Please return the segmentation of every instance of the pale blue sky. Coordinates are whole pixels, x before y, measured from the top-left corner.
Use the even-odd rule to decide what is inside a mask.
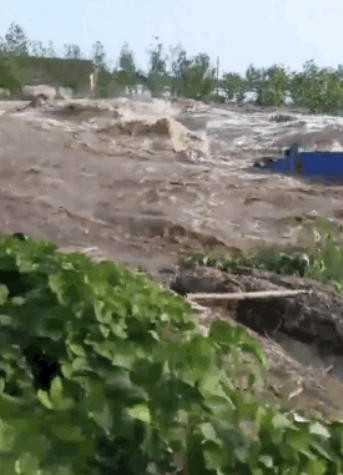
[[[135,54],[136,64],[146,70],[148,59],[146,49],[152,41],[152,35],[159,36],[161,42],[167,46],[182,43],[189,55],[194,55],[200,52],[207,52],[214,63],[219,55],[221,71],[234,71],[244,73],[249,63],[261,68],[282,63],[294,69],[301,69],[303,62],[312,58],[320,66],[336,66],[343,61],[343,0],[337,0],[147,0],[61,0],[54,2],[39,0],[13,0],[1,8],[0,23],[0,36],[4,36],[12,20],[22,26],[30,39],[41,40],[46,46],[51,39],[57,49],[62,49],[64,43],[74,43],[79,45],[85,54],[89,55],[92,43],[98,40],[103,43],[114,67],[122,44],[127,41]]]

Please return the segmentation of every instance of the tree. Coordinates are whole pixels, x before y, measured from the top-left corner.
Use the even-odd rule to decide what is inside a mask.
[[[257,69],[251,63],[245,73],[247,90],[253,91],[257,94],[257,98],[256,102],[261,105],[272,105],[279,106],[283,105],[286,96],[286,92],[289,87],[289,78],[284,66],[274,65],[267,69],[263,68]]]
[[[0,36],[0,55],[3,55],[6,51],[6,44],[4,38]]]
[[[15,55],[26,56],[28,55],[28,40],[26,35],[24,31],[20,26],[13,22],[12,22],[7,33],[5,35],[5,47],[6,53],[9,52]]]
[[[100,41],[96,41],[92,46],[92,51],[91,55],[93,60],[97,67],[97,88],[96,95],[103,98],[113,96],[111,89],[113,89],[113,77],[106,63],[106,54],[105,49],[103,45]]]
[[[135,67],[133,55],[132,51],[131,51],[127,42],[125,42],[121,49],[119,61],[119,65],[121,69],[127,72],[128,76],[133,77],[135,73]]]
[[[134,86],[137,82],[136,74],[136,70],[134,62],[133,54],[129,47],[128,43],[124,43],[122,47],[120,52],[120,56],[118,62],[119,66],[119,70],[114,74],[116,79],[117,83],[122,86]]]
[[[30,42],[30,47],[32,55],[38,57],[45,57],[48,55],[48,51],[47,50],[43,45],[41,41],[38,41],[34,40]]]
[[[150,57],[150,73],[153,74],[163,75],[166,74],[166,61],[167,63],[168,56],[163,56],[163,46],[160,42],[157,46],[149,51]]]
[[[52,57],[56,57],[56,54],[54,46],[52,41],[50,40],[48,44],[47,52],[47,56]]]
[[[166,66],[168,58],[164,53],[163,49],[163,45],[160,43],[148,51],[150,58],[150,64],[148,78],[150,89],[155,93],[159,93],[164,90],[165,86],[169,86],[169,80],[167,72],[167,66]]]
[[[343,92],[342,69],[339,65],[336,71],[331,68],[318,68],[313,59],[303,64],[303,71],[299,73],[293,72],[291,80],[290,90],[294,104],[307,108],[313,113],[320,112],[326,112],[335,113],[343,110]]]
[[[96,41],[92,46],[92,58],[95,64],[100,68],[106,68],[106,54],[105,49],[101,42],[100,41]]]
[[[170,47],[172,59],[171,67],[173,76],[171,82],[172,90],[172,94],[192,98],[196,98],[209,99],[214,88],[216,76],[216,68],[212,68],[210,64],[210,57],[205,53],[201,53],[193,58],[188,58],[185,49],[179,44],[175,47]]]
[[[283,66],[273,65],[272,67],[268,68],[267,73],[262,82],[261,100],[263,105],[272,106],[270,105],[279,106],[285,105],[284,104],[286,93],[289,87],[289,79],[284,67]]]
[[[11,54],[7,56],[0,61],[0,86],[11,91],[11,95],[16,94],[22,90],[22,89],[27,83],[30,78],[35,72],[27,65],[20,64],[16,56]]]
[[[245,75],[248,89],[251,91],[256,91],[261,80],[263,75],[261,70],[258,69],[253,66],[253,64],[250,64],[247,69]]]
[[[81,50],[79,46],[74,44],[65,44],[64,47],[65,52],[64,54],[65,58],[70,59],[81,59],[82,57],[82,55]]]
[[[172,94],[175,95],[180,96],[184,95],[185,88],[186,74],[187,70],[192,63],[192,60],[188,58],[186,52],[180,44],[175,47],[170,47],[172,58],[172,69],[173,77],[171,82],[171,86]]]
[[[225,92],[228,100],[231,100],[235,99],[239,102],[241,102],[247,89],[247,85],[243,78],[237,73],[225,73],[221,82],[221,85]]]
[[[310,59],[312,60],[306,61],[303,65],[303,73],[309,78],[313,77],[318,73],[319,69],[319,67],[314,63],[314,59]]]
[[[208,55],[204,53],[200,53],[192,59],[191,63],[187,65],[182,75],[184,88],[184,95],[187,97],[197,99],[209,99],[214,89],[216,76],[216,68],[210,68],[210,59]]]

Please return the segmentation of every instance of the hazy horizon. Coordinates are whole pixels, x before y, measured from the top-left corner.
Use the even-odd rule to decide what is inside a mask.
[[[341,23],[343,19],[343,4],[336,0],[329,0],[325,5],[318,0],[298,2],[294,0],[263,0],[258,3],[246,0],[234,6],[215,0],[208,2],[201,0],[176,0],[165,3],[154,0],[129,0],[124,4],[107,0],[100,0],[96,3],[84,0],[61,0],[59,4],[47,4],[41,0],[33,0],[29,3],[19,0],[11,8],[3,9],[0,19],[0,36],[4,36],[13,21],[22,27],[30,40],[41,40],[45,47],[52,40],[59,56],[63,51],[63,45],[69,43],[78,44],[86,58],[90,57],[92,43],[98,40],[104,45],[110,67],[115,68],[122,44],[127,41],[134,54],[136,66],[143,70],[147,69],[149,58],[146,50],[153,41],[153,36],[157,36],[169,55],[169,47],[181,43],[190,57],[200,53],[207,53],[215,67],[218,55],[220,59],[220,73],[233,71],[244,74],[250,62],[257,67],[267,67],[273,64],[283,64],[293,70],[301,70],[304,62],[313,58],[318,66],[336,67],[343,62],[340,51]]]

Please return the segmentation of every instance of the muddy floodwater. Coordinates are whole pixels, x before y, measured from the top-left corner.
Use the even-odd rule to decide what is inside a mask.
[[[232,247],[245,248],[260,242],[284,244],[297,242],[299,230],[293,224],[292,218],[300,220],[317,213],[341,224],[343,213],[343,188],[310,182],[299,177],[260,173],[252,168],[255,162],[265,156],[278,155],[295,140],[309,149],[343,150],[343,119],[287,112],[286,120],[278,121],[278,111],[262,110],[226,106],[216,107],[190,101],[169,102],[160,100],[145,102],[118,99],[110,101],[79,100],[68,104],[62,102],[44,109],[28,109],[12,112],[8,110],[0,115],[0,222],[3,230],[22,230],[37,238],[52,239],[66,247],[100,246],[110,256],[132,264],[153,266],[172,260],[179,249],[218,249]]]

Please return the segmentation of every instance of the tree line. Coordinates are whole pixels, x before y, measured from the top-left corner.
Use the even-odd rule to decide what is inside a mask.
[[[143,84],[149,88],[154,95],[159,95],[168,88],[173,96],[205,100],[234,100],[242,103],[248,91],[254,93],[256,103],[263,106],[284,106],[289,98],[295,106],[305,108],[314,113],[325,112],[335,114],[343,112],[343,66],[339,65],[337,69],[331,68],[320,68],[311,60],[304,63],[302,72],[292,71],[283,65],[273,65],[268,68],[257,68],[250,64],[244,75],[233,72],[224,72],[217,82],[217,69],[213,65],[209,56],[203,52],[190,58],[182,44],[169,48],[169,52],[158,40],[147,52],[149,57],[148,71],[144,72],[137,67],[134,60],[134,55],[127,42],[122,46],[116,67],[111,68],[105,48],[99,40],[93,44],[88,59],[92,59],[98,68],[97,96],[102,97],[112,97],[121,93],[125,87]],[[0,37],[0,56],[34,56],[42,58],[53,58],[58,55],[51,40],[46,47],[38,40],[29,40],[24,30],[17,23],[12,23],[4,37]],[[74,44],[64,44],[63,57],[70,59],[86,59],[80,47]],[[221,92],[220,96],[216,95],[218,86]]]

